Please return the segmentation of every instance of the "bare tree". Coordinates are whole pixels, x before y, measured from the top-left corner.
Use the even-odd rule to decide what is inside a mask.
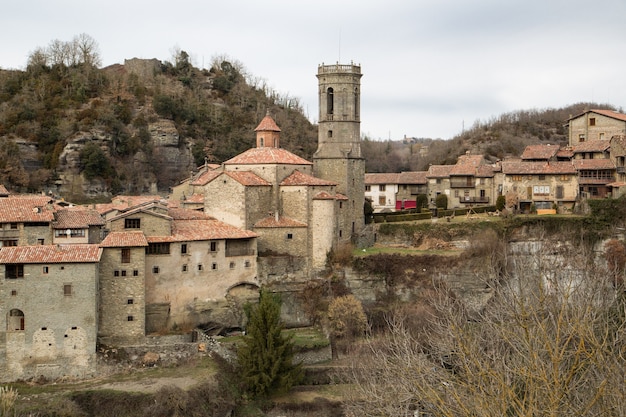
[[[77,54],[79,62],[88,66],[94,67],[98,67],[101,65],[101,61],[98,43],[89,34],[82,33],[74,37],[72,43]]]
[[[624,339],[626,314],[623,288],[614,289],[604,270],[586,270],[565,265],[556,256],[537,263],[535,259],[519,257],[509,277],[494,287],[494,297],[482,312],[470,316],[459,301],[442,293],[437,296],[428,331],[416,334],[401,320],[390,319],[390,332],[385,338],[369,341],[367,354],[355,361],[349,380],[354,388],[346,404],[347,416],[626,416],[626,364]]]

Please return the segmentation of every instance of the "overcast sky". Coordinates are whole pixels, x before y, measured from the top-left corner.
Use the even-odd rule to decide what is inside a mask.
[[[47,47],[52,40],[71,41],[77,34],[86,33],[98,41],[103,67],[135,57],[171,61],[175,48],[189,52],[195,67],[208,67],[215,56],[225,56],[242,64],[250,75],[265,80],[276,92],[299,98],[312,123],[318,121],[317,70],[318,64],[353,63],[362,65],[362,133],[373,139],[400,139],[405,136],[449,139],[480,121],[518,110],[557,108],[580,102],[592,101],[626,108],[626,0],[418,0],[176,0],[106,0],[22,0],[5,2],[0,13],[0,68],[24,68],[29,54],[37,47]]]

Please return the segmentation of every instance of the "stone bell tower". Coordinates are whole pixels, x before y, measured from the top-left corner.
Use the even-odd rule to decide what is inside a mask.
[[[364,225],[364,182],[365,164],[361,152],[360,123],[360,91],[361,67],[353,64],[343,65],[338,63],[331,65],[319,65],[317,74],[318,82],[319,110],[318,148],[313,157],[314,176],[338,183],[337,192],[346,196],[347,200],[340,203],[337,236],[339,241],[350,239],[361,231]]]

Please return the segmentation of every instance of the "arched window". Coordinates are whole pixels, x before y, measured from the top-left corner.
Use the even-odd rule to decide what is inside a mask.
[[[359,105],[359,93],[357,88],[355,88],[354,95],[354,103],[355,115],[355,119],[359,119],[359,114],[360,110]]]
[[[327,90],[327,114],[333,114],[334,110],[334,92],[333,88],[329,87]]]
[[[25,327],[25,318],[24,314],[21,310],[17,309],[11,309],[8,314],[7,327],[7,332],[24,331]]]

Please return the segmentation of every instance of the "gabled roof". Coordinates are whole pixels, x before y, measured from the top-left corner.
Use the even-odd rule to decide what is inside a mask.
[[[337,200],[346,201],[349,199],[344,195],[339,193],[333,194],[329,193],[325,191],[322,191],[318,193],[312,198],[315,200]]]
[[[318,178],[301,172],[295,169],[294,172],[282,181],[280,185],[283,186],[332,186],[337,185],[337,183]]]
[[[143,232],[139,231],[125,231],[123,232],[112,232],[108,234],[105,238],[100,244],[101,247],[140,247],[149,246],[145,236]]]
[[[538,144],[534,145],[528,145],[524,150],[521,156],[521,160],[549,160],[555,157],[560,148],[558,145],[544,144]]]
[[[597,152],[598,153],[607,151],[610,147],[610,140],[593,140],[579,143],[572,148],[574,154],[579,153]]]
[[[568,121],[578,118],[588,113],[594,113],[602,115],[619,120],[624,121],[626,121],[626,114],[619,113],[611,110],[599,109],[590,109],[592,110],[587,110],[575,116],[569,118]]]
[[[225,171],[225,175],[227,175],[232,178],[236,181],[243,185],[248,186],[271,186],[271,184],[265,180],[254,173],[249,171]]]
[[[13,223],[52,222],[54,219],[54,212],[51,206],[52,199],[46,196],[18,195],[11,195],[0,199],[0,223]]]
[[[93,209],[77,208],[68,208],[64,209],[56,210],[56,220],[52,225],[53,229],[84,229],[93,226],[101,226],[105,224],[104,220],[97,211]]]
[[[410,184],[423,185],[428,183],[427,177],[428,171],[406,171],[400,173],[398,177],[398,184]]]
[[[99,262],[102,251],[98,244],[73,244],[71,245],[44,245],[26,246],[4,247],[0,249],[0,264],[30,264],[53,263],[92,263]]]
[[[254,226],[256,228],[280,228],[303,227],[307,227],[306,224],[297,220],[282,216],[278,217],[278,219],[274,216],[269,216],[258,221]]]
[[[610,159],[576,159],[572,161],[574,166],[577,170],[612,170],[616,169],[614,162]]]
[[[399,178],[399,173],[366,173],[364,180],[365,185],[388,184],[398,184]]]
[[[282,148],[268,147],[262,147],[258,148],[252,148],[232,158],[224,163],[226,165],[246,165],[269,164],[305,165],[312,165],[312,163]]]
[[[152,210],[150,210],[151,207],[140,206],[127,211],[121,212],[114,216],[109,219],[109,221],[113,221],[134,215],[138,213],[143,213],[169,220],[173,220],[169,215]]]
[[[215,219],[202,211],[185,208],[172,207],[168,209],[168,214],[172,219],[177,220],[212,220]]]
[[[4,185],[0,184],[0,197],[8,196],[9,194],[8,190],[6,189]]]
[[[493,177],[495,169],[493,165],[483,164],[478,167],[475,175],[476,177],[487,178]]]
[[[222,171],[216,170],[209,170],[202,173],[191,181],[191,185],[203,186],[204,185],[210,182],[218,176],[222,174]]]
[[[119,195],[112,198],[112,204],[117,208],[128,208],[143,204],[156,202],[160,202],[164,201],[163,197],[156,195],[145,195],[137,196],[123,195]]]
[[[450,176],[450,171],[452,170],[453,166],[454,165],[431,165],[428,171],[427,178],[446,178]]]
[[[452,166],[449,172],[449,176],[474,176],[478,167],[483,163],[483,157],[480,155],[463,155],[459,156],[456,164]]]
[[[216,239],[244,239],[257,237],[257,234],[251,231],[238,228],[215,219],[206,219],[204,220],[175,220],[172,229],[172,237],[179,241],[215,240]],[[156,237],[148,237],[149,242]]]
[[[502,172],[507,175],[547,175],[570,174],[576,174],[576,170],[571,161],[554,161],[550,162],[544,161],[532,161],[510,160],[508,161],[502,161]]]

